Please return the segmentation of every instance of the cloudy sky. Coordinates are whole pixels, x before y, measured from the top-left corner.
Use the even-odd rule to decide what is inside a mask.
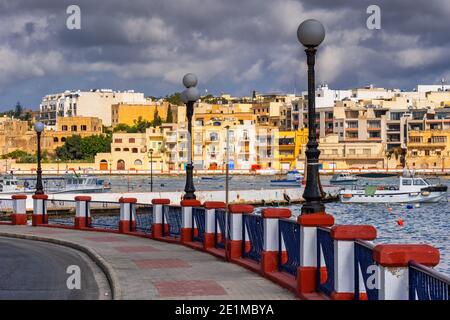
[[[296,31],[300,22],[308,18],[315,18],[323,22],[327,33],[325,41],[320,47],[317,60],[317,78],[333,88],[349,88],[371,84],[378,86],[411,89],[418,83],[435,84],[445,77],[450,83],[450,0],[369,0],[97,0],[0,0],[0,110],[9,109],[19,100],[27,107],[37,108],[43,95],[70,89],[109,88],[118,90],[135,89],[149,95],[161,96],[182,90],[181,77],[185,72],[194,72],[199,76],[199,88],[215,94],[225,92],[237,95],[249,95],[252,90],[268,92],[298,92],[305,89],[305,56],[296,38]],[[369,30],[366,25],[368,5],[377,4],[381,9],[381,30]],[[81,9],[81,30],[67,30],[67,6],[77,4]]]

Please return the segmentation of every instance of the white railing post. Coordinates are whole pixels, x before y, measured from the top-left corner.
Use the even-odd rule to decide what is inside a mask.
[[[80,229],[88,227],[90,227],[91,223],[90,207],[89,202],[93,199],[89,196],[77,196],[74,198],[76,202],[76,212],[74,224],[74,228],[76,229]]]
[[[27,196],[24,194],[19,194],[17,195],[12,195],[11,197],[13,200],[13,211],[11,215],[11,221],[12,225],[26,225],[27,223],[26,202]]]
[[[205,231],[203,239],[204,249],[214,248],[215,234],[215,213],[217,209],[225,209],[226,205],[224,202],[214,201],[208,201],[203,204],[205,211]]]
[[[200,201],[196,200],[181,200],[180,204],[182,208],[182,221],[180,233],[180,240],[183,244],[184,243],[192,242],[192,207],[197,207],[201,206],[201,205]]]
[[[136,225],[135,208],[134,204],[137,202],[137,198],[123,198],[123,197],[119,199],[120,206],[120,210],[119,233],[125,233],[134,232],[136,229]]]
[[[33,226],[37,226],[43,224],[47,224],[48,222],[47,210],[46,201],[48,199],[48,195],[42,194],[36,194],[32,196],[33,200],[33,207],[32,224]]]
[[[166,205],[170,204],[170,199],[152,199],[153,211],[153,222],[151,231],[152,233],[152,238],[158,239],[162,237],[163,235],[163,206]]]
[[[231,204],[233,205],[229,205],[230,223],[230,239],[227,239],[226,251],[226,255],[228,259],[238,259],[242,257],[242,239],[243,225],[242,214],[249,214],[253,213],[254,207],[250,205]],[[224,236],[227,237],[227,235]]]

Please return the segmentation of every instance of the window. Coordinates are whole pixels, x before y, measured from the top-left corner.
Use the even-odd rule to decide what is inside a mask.
[[[421,179],[414,179],[413,182],[414,185],[426,185],[426,183]]]
[[[142,161],[138,159],[137,158],[134,162],[134,165],[142,165]]]
[[[62,131],[67,131],[68,130],[68,126],[67,125],[63,125],[62,127]]]
[[[129,143],[135,143],[135,138],[129,138]]]
[[[66,140],[65,136],[64,138],[63,136],[61,139],[61,142],[65,142]]]
[[[124,152],[128,152],[129,150],[129,148],[124,148],[123,150]]]
[[[87,131],[87,126],[85,125],[81,125],[81,131]]]
[[[57,137],[54,137],[53,141],[56,142],[58,142],[59,141]]]
[[[368,155],[366,156],[371,155],[371,149],[363,149],[363,155]]]
[[[122,150],[119,148],[115,148],[115,151],[120,152]]]
[[[403,179],[402,184],[403,185],[412,185],[412,183],[411,179]]]
[[[138,148],[132,148],[132,153],[138,153]]]
[[[424,152],[425,156],[430,156],[430,150],[425,150]]]
[[[72,125],[71,127],[71,131],[75,131],[76,133],[77,129],[77,126],[76,125]]]
[[[122,139],[118,138],[117,138],[113,141],[116,143],[122,143]]]
[[[355,153],[355,149],[349,149],[349,151],[348,151],[350,155],[355,155],[356,151]]]

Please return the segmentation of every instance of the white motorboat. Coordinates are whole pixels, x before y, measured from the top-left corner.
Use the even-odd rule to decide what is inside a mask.
[[[339,193],[339,198],[342,203],[392,203],[437,202],[447,197],[447,186],[440,184],[432,184],[425,180],[425,179],[413,177],[399,177],[399,185],[383,186],[354,186],[351,188],[342,188]]]
[[[301,174],[298,170],[292,170],[287,172],[287,174],[286,179],[271,180],[269,184],[276,186],[293,186],[300,187],[301,185],[301,181],[303,180],[303,176]]]
[[[333,175],[330,181],[331,184],[352,184],[358,181],[359,180],[358,177],[355,176],[348,173],[342,172],[344,173],[338,173]]]
[[[257,173],[261,175],[275,175],[279,172],[277,170],[273,169],[261,169],[257,170]]]
[[[84,175],[69,174],[62,177],[46,177],[42,179],[44,191],[47,194],[74,193],[96,193],[108,191],[110,188],[110,183],[96,177]],[[35,192],[36,178],[22,178],[18,179],[14,176],[10,175],[4,175],[0,177],[0,194],[14,194],[18,193],[31,194]]]

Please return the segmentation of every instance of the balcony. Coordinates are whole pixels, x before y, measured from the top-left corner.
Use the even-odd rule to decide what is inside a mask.
[[[344,129],[348,132],[358,132],[358,127],[354,128],[355,127],[352,127]]]

